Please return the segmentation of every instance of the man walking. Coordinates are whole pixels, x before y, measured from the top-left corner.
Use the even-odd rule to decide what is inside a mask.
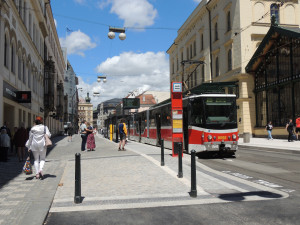
[[[125,143],[127,132],[127,127],[126,129],[125,119],[122,118],[120,121],[119,125],[118,130],[120,136],[119,149],[117,150],[121,151],[121,150],[125,151],[125,147],[124,149]],[[121,148],[122,145],[122,150]]]
[[[80,128],[80,132],[82,140],[81,149],[81,151],[86,151],[85,146],[86,146],[87,138],[87,134],[86,127],[87,129],[86,122],[87,121],[83,120],[81,125]]]

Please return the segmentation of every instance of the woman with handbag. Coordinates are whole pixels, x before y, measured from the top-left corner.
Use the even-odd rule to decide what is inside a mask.
[[[28,151],[32,151],[34,158],[34,164],[36,175],[36,179],[42,179],[44,178],[43,173],[43,167],[44,167],[47,150],[47,143],[46,137],[48,140],[51,136],[51,132],[50,134],[48,127],[42,124],[43,122],[41,117],[36,117],[35,124],[31,129],[29,134],[29,138],[26,144],[26,146],[28,149]]]

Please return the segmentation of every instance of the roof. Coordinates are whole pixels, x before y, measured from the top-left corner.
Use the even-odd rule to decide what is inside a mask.
[[[272,25],[257,49],[249,62],[246,67],[246,72],[249,73],[254,71],[257,65],[259,65],[262,59],[260,56],[262,56],[266,54],[270,49],[273,45],[274,41],[274,39],[277,39],[280,35],[287,36],[293,38],[300,38],[300,29],[298,28],[289,28],[277,26]]]

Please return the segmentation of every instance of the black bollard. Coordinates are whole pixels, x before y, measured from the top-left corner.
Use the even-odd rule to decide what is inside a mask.
[[[178,178],[182,178],[183,177],[182,166],[182,142],[181,142],[179,143],[178,144]]]
[[[164,166],[165,165],[164,158],[164,141],[162,138],[161,143],[161,166]]]
[[[76,153],[75,156],[75,190],[74,203],[79,204],[77,203],[81,203],[81,171],[80,158],[81,154],[80,153]]]
[[[197,151],[193,150],[191,152],[191,189],[190,196],[193,197],[197,197],[197,191],[196,174],[196,164],[195,159],[196,159],[195,155],[196,157],[196,152]]]

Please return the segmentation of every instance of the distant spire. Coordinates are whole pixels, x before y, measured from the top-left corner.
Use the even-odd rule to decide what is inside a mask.
[[[90,103],[91,99],[89,96],[89,92],[88,91],[87,96],[85,99],[86,103]]]

